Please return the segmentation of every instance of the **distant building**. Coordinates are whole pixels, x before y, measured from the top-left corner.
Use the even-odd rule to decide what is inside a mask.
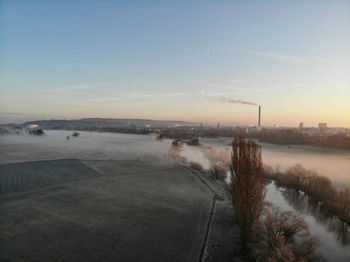
[[[148,124],[145,124],[144,127],[144,131],[149,132],[153,131],[151,129],[152,125]]]
[[[298,126],[298,129],[303,129],[304,127],[304,123],[302,122],[300,122]]]
[[[327,125],[327,123],[319,123],[318,126],[320,130],[323,130],[328,128]]]
[[[218,121],[217,128],[220,128],[220,125]]]
[[[38,124],[31,124],[27,127],[30,129],[35,129],[39,127]]]

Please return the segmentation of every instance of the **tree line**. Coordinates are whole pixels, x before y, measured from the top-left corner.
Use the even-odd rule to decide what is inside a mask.
[[[286,172],[282,172],[275,170],[271,167],[266,165],[264,167],[264,176],[271,179],[275,180],[277,185],[283,186],[289,188],[294,189],[297,194],[304,193],[314,201],[319,203],[321,208],[333,215],[336,215],[342,221],[350,226],[350,192],[349,188],[338,189],[333,186],[329,178],[320,175],[315,171],[305,168],[299,164],[295,164],[294,166],[289,168]]]
[[[265,197],[266,191],[265,187],[266,183],[261,155],[261,147],[251,140],[248,141],[241,137],[236,137],[232,144],[231,164],[230,168],[231,178],[231,187],[233,207],[237,218],[240,229],[240,235],[243,245],[243,251],[246,260],[253,261],[316,261],[318,258],[316,252],[317,239],[311,235],[307,224],[301,216],[290,211],[283,212],[272,204],[265,201]]]

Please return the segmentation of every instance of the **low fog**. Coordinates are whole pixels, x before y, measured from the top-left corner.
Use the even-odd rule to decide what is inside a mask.
[[[350,152],[343,150],[326,148],[322,148],[311,146],[299,146],[276,145],[264,143],[259,143],[262,147],[262,155],[264,164],[270,165],[272,167],[276,170],[284,171],[290,167],[298,163],[309,169],[315,170],[321,175],[328,177],[333,181],[335,185],[339,185],[343,184],[350,185]],[[220,161],[228,164],[230,160],[231,148],[229,145],[231,140],[227,138],[221,138],[219,139],[204,139],[203,145],[200,147],[194,147],[186,145],[181,146],[184,148],[180,151],[180,155],[188,159],[189,163],[191,161],[200,163],[204,169],[209,169],[213,163]]]
[[[207,138],[199,139],[202,145],[198,147],[182,145],[174,151],[171,141],[166,139],[157,142],[155,135],[150,136],[112,133],[83,132],[77,137],[71,137],[73,131],[46,131],[44,136],[33,136],[25,134],[0,136],[0,163],[22,162],[35,160],[56,159],[107,160],[133,160],[152,161],[160,165],[165,165],[173,163],[172,157],[176,155],[186,161],[198,163],[207,171],[216,163],[229,165],[231,149],[230,144],[233,139],[227,138],[211,139]],[[301,164],[306,168],[315,170],[320,174],[328,177],[336,184],[350,184],[350,152],[336,149],[322,148],[310,146],[297,146],[275,145],[264,143],[260,143],[262,147],[263,161],[275,169],[283,171],[297,163]]]
[[[45,131],[45,135],[41,136],[36,136],[25,134],[0,136],[0,142],[1,146],[0,155],[0,163],[8,163],[40,160],[55,159],[69,159],[92,160],[134,160],[151,161],[160,165],[167,165],[171,160],[168,153],[170,144],[162,143],[157,143],[155,136],[134,135],[111,133],[85,132],[80,132],[80,136],[72,137],[73,131],[49,131]]]

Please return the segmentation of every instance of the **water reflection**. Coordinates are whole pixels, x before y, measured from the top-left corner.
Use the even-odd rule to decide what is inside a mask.
[[[296,191],[292,189],[280,188],[282,193],[282,194],[291,206],[302,214],[311,215],[315,218],[317,222],[321,223],[330,232],[334,233],[338,241],[344,246],[350,245],[350,229],[348,225],[340,220],[339,220],[337,216],[333,215],[326,211],[321,208],[321,203],[314,201],[304,194]]]
[[[348,228],[344,228],[336,217],[329,216],[321,211],[319,205],[311,201],[302,194],[296,194],[292,191],[281,187],[277,187],[274,182],[272,182],[266,186],[267,190],[266,195],[266,200],[272,203],[283,211],[287,211],[289,210],[300,213],[303,215],[310,228],[311,234],[319,238],[319,244],[316,250],[324,261],[335,261],[339,262],[342,261],[346,262],[350,261],[350,254],[349,233]]]

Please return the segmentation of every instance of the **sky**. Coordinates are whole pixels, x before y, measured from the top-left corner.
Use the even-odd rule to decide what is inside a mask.
[[[297,1],[91,1],[32,1],[0,0],[0,118],[13,119],[37,118],[68,119],[89,117],[138,118],[166,120],[180,120],[210,123],[218,122],[235,125],[256,125],[259,104],[262,108],[262,125],[296,126],[302,120],[305,126],[315,126],[320,122],[327,122],[329,126],[350,127],[350,1]]]

